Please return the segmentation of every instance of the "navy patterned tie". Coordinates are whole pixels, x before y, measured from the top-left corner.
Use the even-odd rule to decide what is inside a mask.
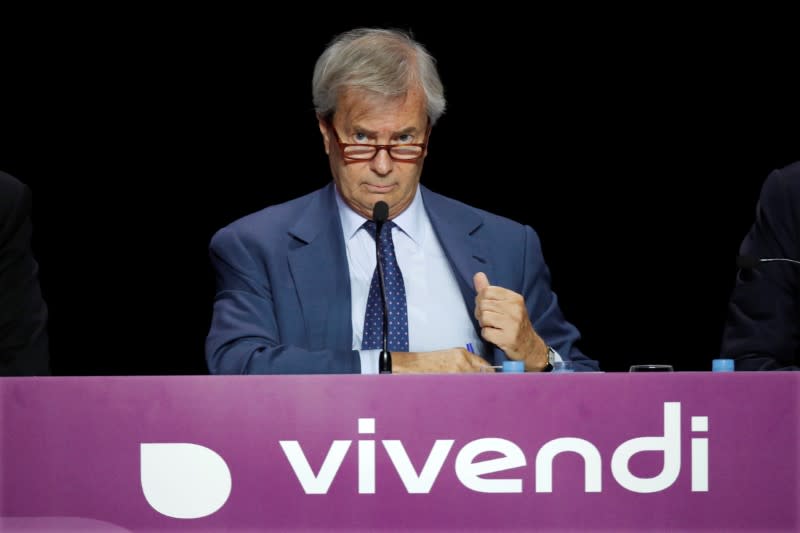
[[[384,279],[389,321],[388,328],[388,347],[390,351],[408,351],[408,320],[406,299],[403,278],[397,262],[391,232],[395,224],[388,220],[382,227],[378,242],[380,254],[384,270]],[[382,339],[383,317],[377,264],[372,279],[366,309],[361,349],[382,349]],[[370,220],[363,225],[375,239],[376,224]]]

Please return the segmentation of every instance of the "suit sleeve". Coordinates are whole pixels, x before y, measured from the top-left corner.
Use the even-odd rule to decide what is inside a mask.
[[[281,308],[274,298],[272,285],[264,266],[258,262],[233,229],[226,228],[215,234],[210,246],[210,255],[217,286],[210,329],[206,342],[206,358],[211,374],[335,374],[360,373],[360,358],[356,350],[310,350],[296,342],[285,339],[281,331]]]
[[[38,275],[38,266],[32,251],[31,195],[29,187],[18,182],[13,182],[19,187],[3,187],[5,198],[0,200],[0,276],[0,375],[46,375],[50,374],[47,326],[48,310],[41,293]]]
[[[557,297],[551,288],[551,278],[549,270],[544,260],[540,242],[538,237],[531,227],[525,225],[525,252],[523,282],[523,292],[528,312],[534,328],[546,343],[558,352],[564,360],[573,362],[578,371],[599,371],[599,364],[585,355],[578,348],[575,343],[581,338],[577,328],[566,320],[559,306]]]
[[[775,262],[759,265],[756,269],[739,272],[729,302],[727,317],[723,332],[721,355],[736,359],[736,370],[800,370],[798,359],[800,348],[800,266],[784,263]],[[754,223],[740,246],[740,254],[763,258],[776,257],[800,259],[800,165],[793,165],[793,174],[782,170],[773,171],[765,182],[760,195]]]

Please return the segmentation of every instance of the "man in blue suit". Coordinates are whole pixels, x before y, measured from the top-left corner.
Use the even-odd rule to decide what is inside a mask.
[[[333,178],[332,184],[300,198],[253,213],[218,231],[211,240],[210,252],[217,285],[212,321],[206,344],[206,358],[212,374],[378,373],[379,346],[374,343],[374,330],[383,328],[381,305],[377,301],[376,240],[380,243],[389,301],[388,337],[394,372],[481,372],[510,359],[524,362],[526,371],[548,371],[557,360],[571,361],[577,370],[598,370],[598,365],[578,350],[579,331],[564,318],[550,287],[550,275],[536,233],[529,227],[442,196],[419,185],[430,133],[445,107],[443,88],[433,60],[424,47],[400,31],[358,28],[334,39],[316,62],[312,95]],[[388,220],[378,237],[368,223],[379,200],[388,204]]]
[[[770,173],[762,187],[754,222],[740,247],[740,255],[750,259],[754,268],[744,268],[740,271],[730,298],[727,321],[724,330],[721,351],[723,356],[735,359],[736,370],[800,370],[800,160]],[[757,261],[757,259],[781,258],[795,261]]]

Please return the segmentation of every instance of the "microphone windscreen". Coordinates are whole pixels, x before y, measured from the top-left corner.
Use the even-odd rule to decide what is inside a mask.
[[[373,210],[373,221],[377,223],[382,223],[386,221],[388,217],[389,212],[389,208],[387,203],[383,201],[379,201],[374,204]]]
[[[737,257],[737,264],[738,268],[743,269],[752,269],[756,267],[761,261],[757,258],[752,256],[746,255],[741,255]]]

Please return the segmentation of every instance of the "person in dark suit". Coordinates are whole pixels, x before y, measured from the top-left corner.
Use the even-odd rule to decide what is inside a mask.
[[[482,372],[509,359],[523,361],[526,371],[549,371],[556,360],[572,361],[577,370],[597,371],[600,366],[577,348],[578,328],[565,320],[550,286],[550,272],[544,260],[538,236],[532,228],[445,197],[419,184],[431,130],[446,108],[442,85],[432,57],[420,43],[401,31],[363,28],[339,34],[318,58],[313,77],[313,97],[320,130],[334,180],[328,186],[301,197],[245,216],[215,233],[209,247],[217,287],[210,330],[206,340],[206,358],[211,374],[377,373],[382,321],[376,254],[377,237],[387,281],[388,335],[394,372]],[[368,222],[378,201],[388,204],[388,220],[379,236]]]
[[[12,176],[0,170],[0,376],[45,375],[50,374],[47,330],[48,310],[41,293],[38,276],[38,265],[32,252],[31,193],[29,187]]]
[[[770,173],[763,184],[757,206],[755,221],[741,244],[739,255],[750,260],[755,266],[745,265],[739,272],[729,303],[727,319],[724,329],[721,350],[723,356],[735,359],[735,370],[800,370],[800,160]],[[779,258],[790,259],[797,262],[781,261],[756,261],[756,259]]]

